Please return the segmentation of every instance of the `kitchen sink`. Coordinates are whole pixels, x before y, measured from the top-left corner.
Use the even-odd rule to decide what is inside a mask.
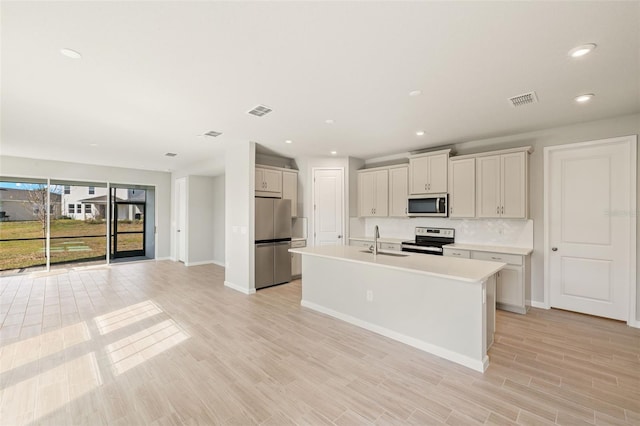
[[[407,257],[410,255],[397,253],[384,252],[378,251],[378,255],[390,256],[395,257]],[[360,252],[365,253],[373,254],[373,251],[367,250],[363,250]]]

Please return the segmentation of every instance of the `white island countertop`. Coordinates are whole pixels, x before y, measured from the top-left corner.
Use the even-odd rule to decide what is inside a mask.
[[[395,256],[380,254],[374,257],[373,253],[363,252],[363,247],[349,246],[317,246],[312,247],[289,249],[290,252],[305,255],[321,257],[357,263],[373,265],[386,268],[406,271],[444,278],[468,282],[480,282],[491,276],[507,265],[501,262],[497,262],[418,254],[392,252]],[[383,250],[378,253],[385,253]]]

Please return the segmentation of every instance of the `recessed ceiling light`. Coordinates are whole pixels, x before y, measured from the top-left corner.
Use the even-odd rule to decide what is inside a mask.
[[[425,131],[421,130],[417,131],[416,130],[416,135],[419,136],[423,136],[425,133]]]
[[[586,94],[580,95],[574,98],[576,102],[581,103],[585,103],[591,100],[595,95],[590,93],[591,94]]]
[[[74,50],[66,48],[62,48],[61,50],[60,48],[60,53],[65,56],[72,59],[81,59],[82,57],[81,53],[78,52]]]
[[[286,145],[287,144],[291,144],[292,142],[292,140],[285,140]]]
[[[422,91],[420,90],[414,90],[409,92],[409,96],[414,97],[418,96],[422,94]]]
[[[331,153],[330,151],[331,155],[336,155],[337,153],[337,151],[331,151]]]
[[[95,147],[99,146],[98,145],[97,143],[91,143],[90,146]]]
[[[324,123],[329,124],[334,124],[334,120],[332,119],[328,119],[324,121],[326,122]]]
[[[578,58],[586,55],[592,51],[597,47],[597,45],[593,43],[588,43],[590,44],[586,44],[578,46],[570,50],[568,53],[572,58]]]

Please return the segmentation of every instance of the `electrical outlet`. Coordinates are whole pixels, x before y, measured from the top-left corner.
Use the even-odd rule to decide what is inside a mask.
[[[368,302],[372,302],[373,300],[373,291],[371,290],[367,290],[366,295],[366,299]]]

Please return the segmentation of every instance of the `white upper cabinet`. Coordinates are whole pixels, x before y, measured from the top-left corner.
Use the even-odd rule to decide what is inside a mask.
[[[389,168],[389,211],[387,215],[397,217],[407,217],[408,181],[408,166],[403,166]]]
[[[262,168],[255,168],[255,188],[256,192],[271,193],[282,193],[282,171],[278,170]]]
[[[448,181],[449,191],[449,217],[454,218],[473,218],[476,214],[476,190],[475,183],[476,175],[475,166],[476,158],[467,158],[456,161],[454,156],[449,162],[449,177]]]
[[[384,170],[358,171],[358,209],[360,217],[375,216],[388,216],[388,169],[382,169]]]
[[[481,156],[476,159],[476,213],[479,218],[527,218],[528,181],[527,150],[496,155]]]
[[[282,171],[282,199],[287,199],[291,200],[291,217],[297,217],[298,189],[298,173],[294,171]]]
[[[409,191],[411,195],[437,193],[447,193],[448,166],[450,150],[443,150],[430,153],[422,154],[411,157],[409,167]]]

